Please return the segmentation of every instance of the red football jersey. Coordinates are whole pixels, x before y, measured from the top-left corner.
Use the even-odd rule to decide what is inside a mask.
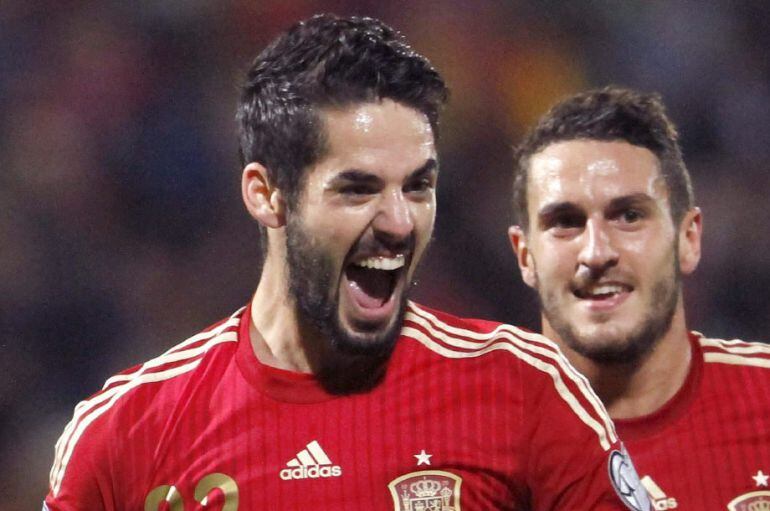
[[[445,511],[506,509],[513,510],[585,510],[626,509],[618,494],[646,510],[626,458],[622,456],[613,425],[584,378],[571,367],[553,343],[536,334],[492,322],[460,319],[410,303],[402,331],[382,382],[369,392],[344,396],[328,395],[312,376],[273,368],[259,363],[250,344],[248,308],[144,364],[110,378],[100,392],[79,404],[58,443],[45,506],[50,510],[197,510],[201,509],[350,510]]]
[[[716,510],[745,511],[770,509],[770,346],[765,344],[709,339],[693,332],[690,336],[692,348],[691,369],[683,387],[662,409],[647,417],[614,421],[632,457],[656,510]]]

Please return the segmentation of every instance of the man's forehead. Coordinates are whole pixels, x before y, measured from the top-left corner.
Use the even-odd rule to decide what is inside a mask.
[[[384,99],[375,101],[356,103],[339,108],[325,108],[320,110],[327,136],[331,143],[349,143],[352,139],[374,145],[387,145],[396,139],[412,138],[421,144],[434,146],[434,139],[431,125],[426,115],[418,110],[389,99]]]
[[[327,143],[325,154],[313,168],[323,171],[324,179],[330,179],[331,175],[353,170],[378,174],[398,172],[405,173],[412,172],[421,167],[429,160],[436,160],[436,151],[432,130],[426,116],[413,108],[388,100],[376,102],[364,103],[352,105],[342,109],[328,109],[323,112]]]
[[[654,198],[664,198],[668,193],[661,173],[658,159],[650,150],[623,142],[609,142],[589,140],[573,140],[551,144],[532,156],[529,167],[528,186],[530,199],[539,203],[557,200],[585,199],[594,200],[616,196],[645,193]]]

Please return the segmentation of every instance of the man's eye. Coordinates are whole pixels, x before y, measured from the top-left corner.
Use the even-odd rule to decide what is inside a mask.
[[[633,223],[641,220],[644,218],[644,214],[640,211],[631,209],[623,211],[619,216],[621,220],[626,223]]]
[[[563,216],[557,217],[553,219],[551,227],[558,229],[564,229],[579,228],[583,226],[584,220],[582,217],[575,215],[571,215],[567,216]]]
[[[348,195],[352,196],[359,195],[368,195],[376,192],[370,186],[361,184],[350,184],[352,185],[347,185],[340,188],[339,192],[344,195]]]
[[[404,189],[405,192],[424,192],[428,191],[433,188],[433,183],[430,179],[426,178],[424,179],[420,179],[416,181],[410,183],[405,186]]]

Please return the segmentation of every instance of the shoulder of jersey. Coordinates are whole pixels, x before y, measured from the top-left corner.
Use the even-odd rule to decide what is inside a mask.
[[[553,388],[556,396],[565,402],[575,415],[596,433],[603,449],[608,450],[617,439],[614,427],[601,402],[591,388],[586,378],[576,371],[561,352],[556,344],[543,336],[515,326],[490,321],[460,318],[409,302],[401,335],[414,339],[431,351],[448,359],[474,359],[481,357],[496,357],[489,360],[510,361],[544,376],[540,382]],[[537,385],[532,379],[526,379],[528,384]]]
[[[526,358],[527,353],[535,354],[554,361],[565,360],[557,345],[545,337],[526,329],[507,324],[481,319],[462,318],[414,303],[410,301],[405,315],[402,335],[416,340],[428,349],[445,357],[454,359],[473,358],[489,354],[498,353],[505,358],[521,360]]]
[[[121,405],[134,394],[137,389],[161,389],[164,382],[171,382],[192,373],[205,360],[207,355],[213,353],[218,347],[237,342],[238,329],[243,308],[228,318],[217,323],[171,348],[159,356],[121,372],[107,380],[100,391],[76,405],[72,418],[65,428],[55,447],[55,459],[50,475],[50,486],[55,495],[59,490],[68,463],[75,447],[85,431],[97,420],[119,410]]]
[[[172,380],[180,376],[191,373],[195,369],[210,355],[216,352],[218,348],[237,342],[240,319],[243,309],[239,309],[231,316],[212,325],[169,349],[162,354],[141,364],[129,368],[109,378],[104,384],[101,390],[83,402],[79,403],[76,410],[83,405],[96,399],[104,399],[104,395],[108,394],[114,397],[123,395],[127,392],[146,383],[157,383]]]
[[[728,340],[709,338],[698,332],[692,332],[700,346],[703,353],[704,362],[708,364],[717,364],[736,367],[770,369],[770,344],[762,342],[749,342],[737,339]]]

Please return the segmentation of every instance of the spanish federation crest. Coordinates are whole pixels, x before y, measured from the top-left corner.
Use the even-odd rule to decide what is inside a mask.
[[[770,491],[763,490],[765,491],[755,491],[741,495],[729,502],[727,506],[730,511],[770,511]]]
[[[458,476],[448,472],[436,470],[426,470],[408,473],[393,480],[388,485],[394,504],[394,511],[461,511],[460,494],[462,479]]]

